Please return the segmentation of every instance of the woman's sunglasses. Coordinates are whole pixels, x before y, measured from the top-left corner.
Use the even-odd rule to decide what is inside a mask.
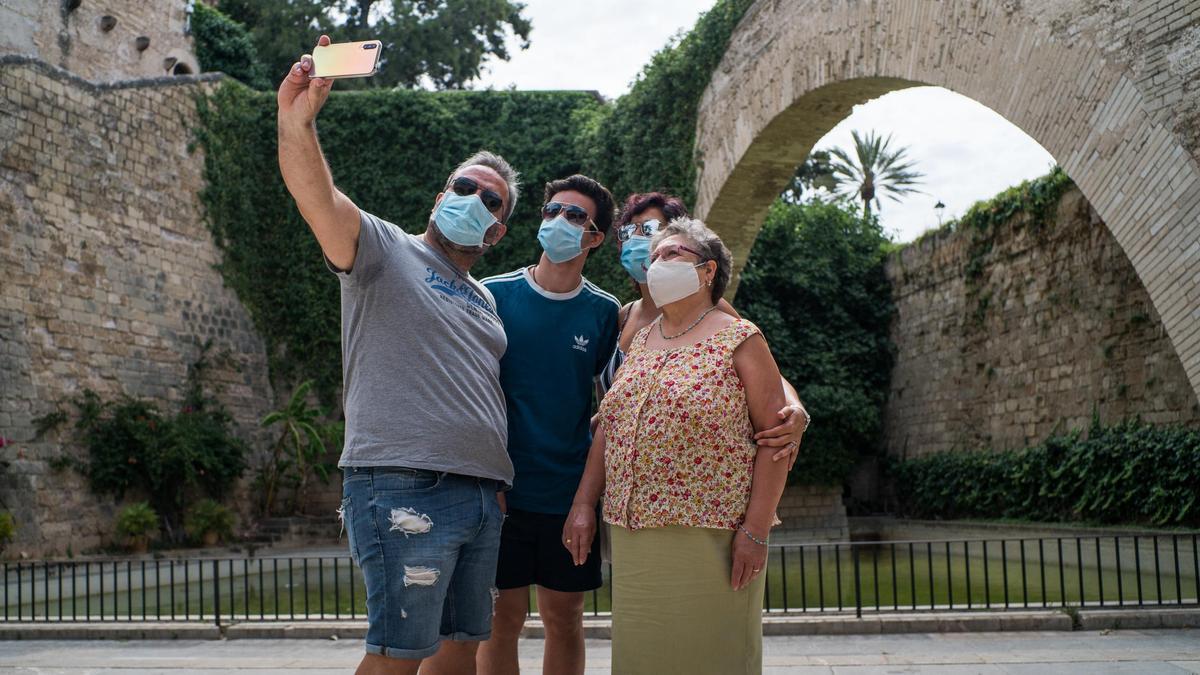
[[[564,204],[557,202],[547,202],[542,209],[542,216],[544,220],[551,220],[557,217],[561,214],[568,223],[581,228],[588,229],[587,225],[590,220],[590,217],[585,209],[576,205]]]
[[[629,223],[621,226],[617,232],[617,239],[622,242],[628,241],[633,236],[640,236],[651,237],[657,232],[661,225],[657,219],[649,219],[641,223]]]
[[[469,178],[460,176],[452,181],[451,187],[456,194],[460,196],[467,196],[478,193],[482,202],[489,212],[498,215],[503,205],[503,199],[495,192],[491,190],[482,188],[477,182]]]

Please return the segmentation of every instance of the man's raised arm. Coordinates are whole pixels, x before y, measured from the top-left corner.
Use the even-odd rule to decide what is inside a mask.
[[[315,235],[327,259],[340,270],[351,270],[355,261],[360,224],[358,207],[334,186],[331,173],[320,149],[315,126],[315,118],[328,97],[333,80],[311,77],[312,57],[307,54],[292,66],[278,90],[278,149],[280,169],[287,188],[295,200],[301,214]],[[317,45],[330,44],[329,36],[321,35]]]

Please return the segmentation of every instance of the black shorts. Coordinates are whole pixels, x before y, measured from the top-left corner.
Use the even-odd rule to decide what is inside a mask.
[[[513,589],[535,584],[558,592],[583,592],[599,588],[602,583],[599,537],[594,538],[589,556],[583,565],[576,566],[562,541],[562,531],[567,515],[541,514],[509,508],[503,524],[495,585],[500,589]]]

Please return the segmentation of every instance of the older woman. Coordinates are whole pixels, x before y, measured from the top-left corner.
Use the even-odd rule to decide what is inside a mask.
[[[564,528],[563,541],[578,564],[585,560],[595,531],[595,505],[604,492],[604,520],[612,526],[613,584],[613,673],[757,673],[761,671],[761,620],[768,535],[787,474],[786,463],[771,461],[772,449],[757,446],[754,432],[772,427],[785,400],[779,372],[764,338],[753,323],[715,310],[731,276],[731,254],[718,237],[698,220],[675,219],[653,237],[647,275],[648,293],[663,313],[631,339],[627,356],[600,408],[600,430],[591,447],[586,470]]]
[[[662,312],[648,292],[647,279],[651,240],[667,223],[688,215],[682,199],[660,192],[633,193],[626,198],[614,229],[621,263],[638,293],[639,298],[622,306],[618,318],[619,331],[617,348],[598,380],[598,395],[601,399],[611,385],[635,335],[643,328],[661,316]],[[808,422],[808,414],[791,384],[782,379],[787,405],[778,413],[779,423],[756,434],[759,446],[779,448],[774,460],[789,458],[789,467],[795,463],[801,439]],[[741,317],[727,301],[720,299],[716,305],[717,309],[736,318]]]

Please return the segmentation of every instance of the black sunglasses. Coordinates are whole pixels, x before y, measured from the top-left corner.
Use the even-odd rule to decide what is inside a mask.
[[[547,202],[542,209],[542,215],[544,220],[550,220],[556,218],[561,213],[567,222],[571,224],[582,228],[586,228],[590,218],[586,210],[576,205],[563,204],[558,202]]]
[[[466,177],[459,177],[452,180],[451,187],[456,194],[460,196],[467,196],[478,193],[482,202],[489,212],[498,215],[503,205],[503,199],[495,192],[491,190],[482,188],[476,181]]]

